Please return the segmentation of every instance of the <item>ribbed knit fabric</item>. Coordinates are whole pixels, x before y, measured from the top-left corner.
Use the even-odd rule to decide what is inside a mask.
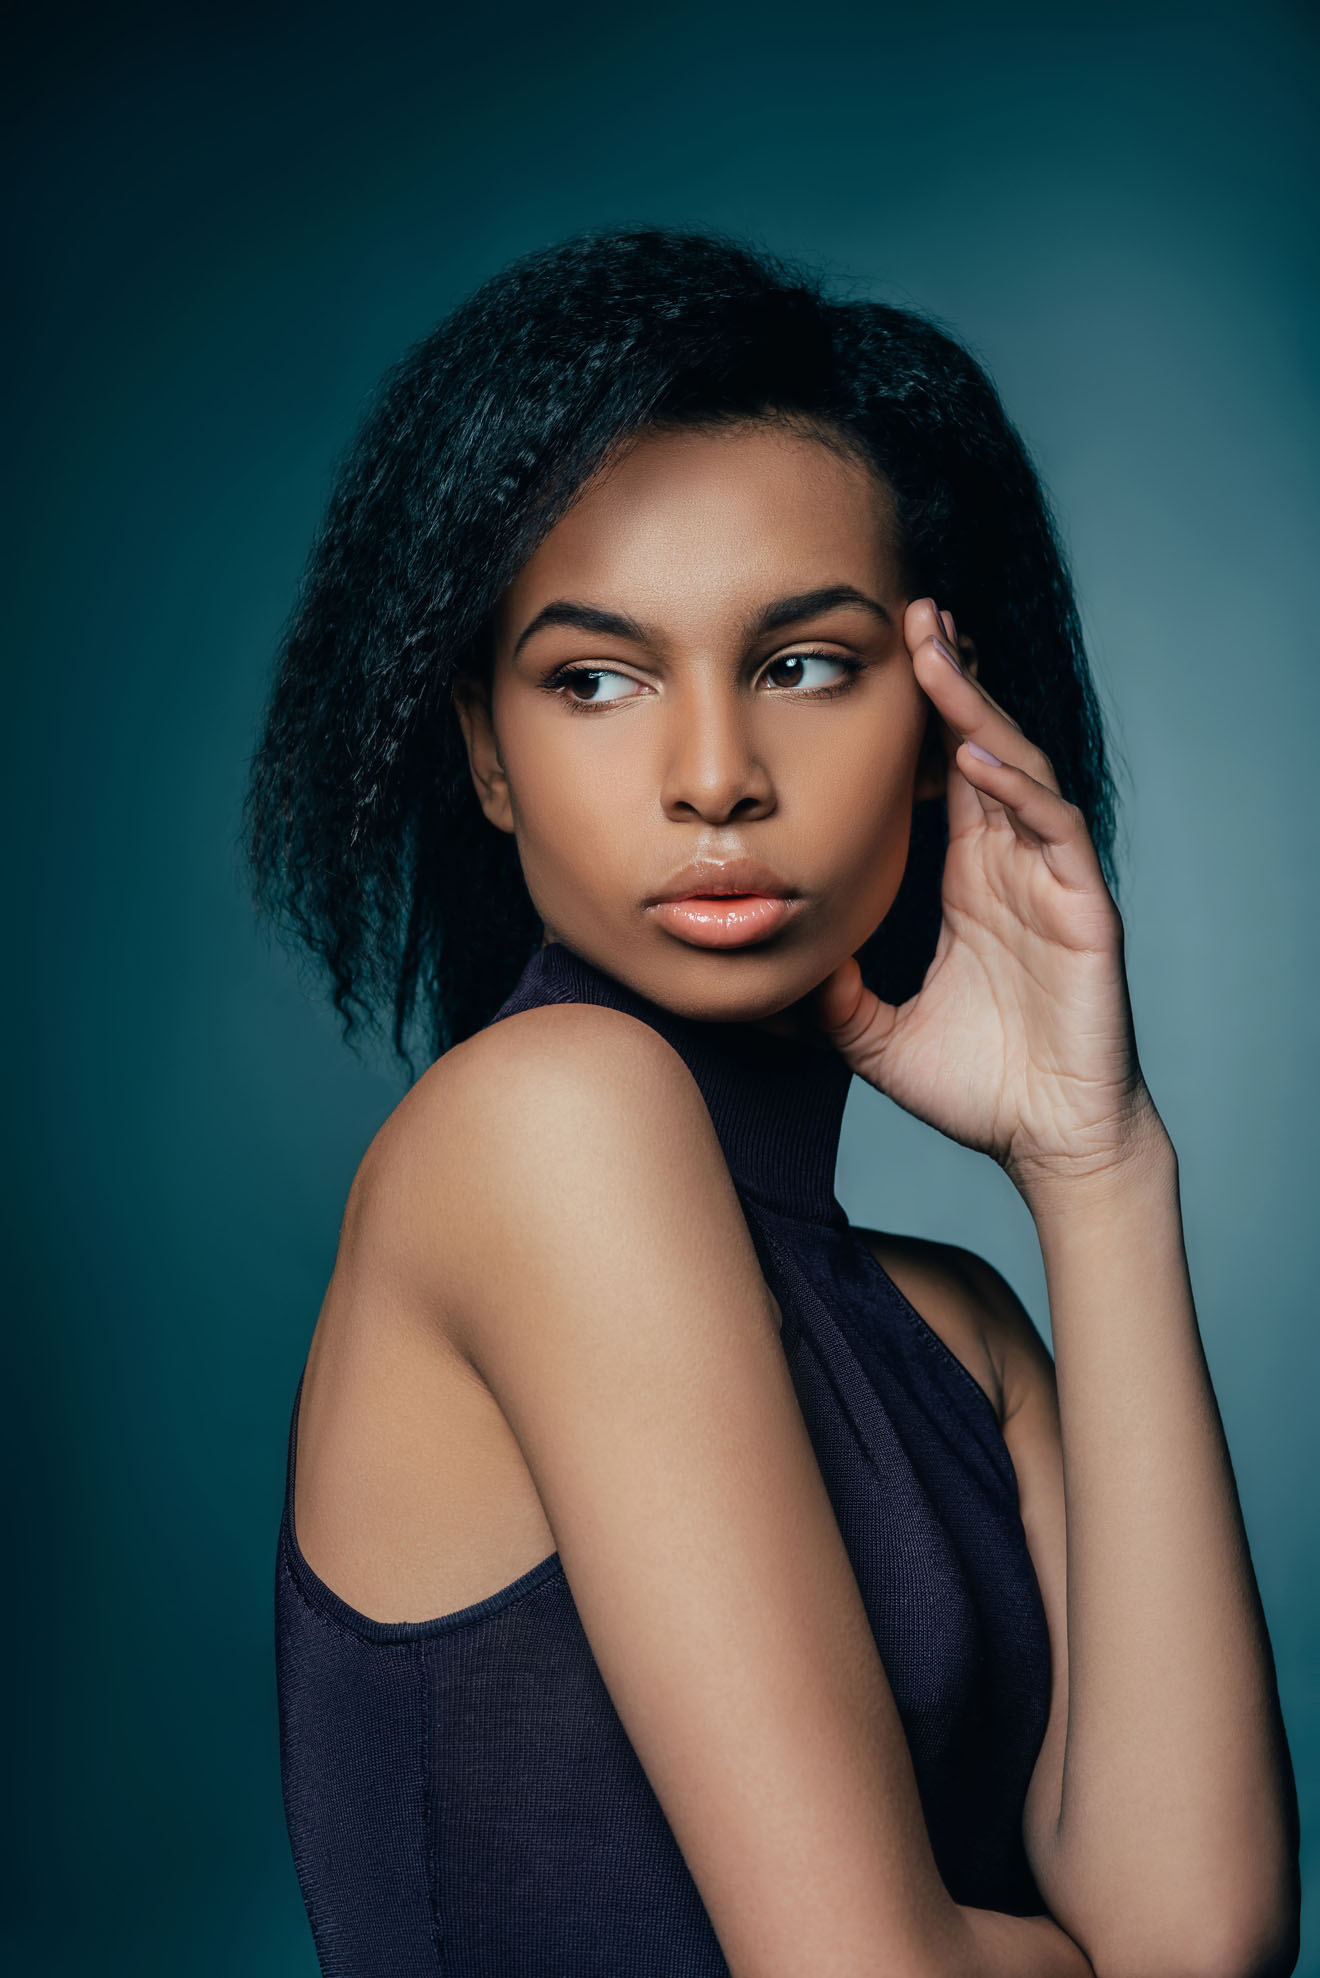
[[[556,1553],[481,1602],[427,1622],[379,1623],[353,1610],[314,1574],[297,1547],[293,1514],[299,1385],[293,1409],[275,1588],[281,1771],[294,1858],[324,1978],[728,1978],[726,1964],[692,1878],[598,1671]],[[1020,1520],[1015,1475],[992,1404],[974,1378],[906,1300],[852,1229],[834,1194],[834,1165],[850,1073],[837,1051],[747,1026],[685,1020],[645,999],[557,942],[536,953],[495,1022],[540,1004],[585,1002],[619,1009],[654,1027],[683,1057],[709,1106],[767,1280],[783,1311],[782,1341],[791,1376],[909,1741],[935,1858],[957,1902],[1024,1914],[1043,1910],[1021,1839],[1024,1797],[1049,1712],[1050,1654],[1044,1611]]]

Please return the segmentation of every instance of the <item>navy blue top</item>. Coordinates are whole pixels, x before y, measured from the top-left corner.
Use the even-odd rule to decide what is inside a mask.
[[[427,1622],[382,1623],[359,1614],[317,1577],[299,1551],[293,1521],[298,1397],[294,1399],[276,1579],[277,1667],[281,1764],[288,1832],[323,1974],[336,1978],[727,1978],[727,1966],[689,1870],[598,1671],[556,1552],[486,1599]],[[1045,1616],[1019,1513],[1015,1475],[993,1405],[975,1379],[907,1301],[850,1226],[832,1185],[850,1070],[835,1049],[746,1026],[685,1019],[652,1003],[557,942],[537,951],[496,1020],[541,1004],[586,1002],[621,1009],[653,1027],[679,1051],[704,1095],[782,1321],[782,1347],[909,1742],[935,1858],[954,1900],[1020,1914],[1044,1912],[1021,1841],[1024,1797],[1049,1713],[1050,1657]]]

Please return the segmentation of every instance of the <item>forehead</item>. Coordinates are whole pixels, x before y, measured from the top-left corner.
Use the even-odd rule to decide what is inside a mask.
[[[779,425],[763,423],[726,428],[647,431],[627,444],[590,480],[574,505],[548,534],[509,587],[500,615],[502,628],[514,630],[552,597],[570,595],[597,603],[625,601],[639,615],[705,608],[745,616],[748,604],[768,594],[838,583],[898,595],[897,522],[888,488],[873,471],[815,438]]]

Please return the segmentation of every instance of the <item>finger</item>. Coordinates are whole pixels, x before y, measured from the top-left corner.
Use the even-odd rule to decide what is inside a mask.
[[[958,753],[964,738],[945,716],[938,715],[939,726],[946,762],[945,796],[949,839],[992,824],[1010,829],[1005,809],[988,789],[979,788],[964,776],[959,766]]]
[[[910,605],[903,624],[919,681],[938,708],[947,763],[946,800],[950,836],[985,826],[1000,830],[1012,829],[1020,839],[1031,834],[1021,822],[1010,815],[991,792],[964,779],[958,769],[955,756],[964,737],[990,749],[999,759],[1015,762],[1048,787],[1059,788],[1049,758],[1027,740],[1020,726],[961,665],[948,635],[956,639],[956,624],[951,613],[941,612],[931,597]]]
[[[1047,755],[1027,738],[1018,724],[1001,708],[973,676],[967,673],[942,633],[929,632],[920,639],[912,655],[919,682],[957,734],[991,750],[1002,761],[1011,762],[1057,793],[1057,778]]]
[[[954,652],[955,661],[969,678],[975,678],[961,662],[962,644],[958,636],[952,613],[938,607],[933,598],[926,597],[908,606],[905,614],[904,629],[906,641],[914,657],[923,639],[934,636]],[[1005,720],[1022,732],[1018,723],[981,687],[987,701],[998,710]]]
[[[940,615],[943,624],[946,640],[962,663],[965,670],[975,676],[974,643],[970,638],[962,637],[958,634],[953,614],[947,610],[941,610]],[[994,705],[998,705],[991,696],[986,695]]]
[[[957,766],[964,779],[996,802],[1024,843],[1039,846],[1052,872],[1066,885],[1079,888],[1093,887],[1099,874],[1098,858],[1081,809],[1016,765],[991,759],[989,751],[978,754],[972,742],[963,741],[956,752]]]
[[[926,609],[917,611],[912,631],[918,635],[912,656],[918,679],[936,705],[946,762],[946,806],[949,834],[951,838],[987,825],[1010,829],[1006,813],[990,791],[978,788],[962,776],[957,764],[957,751],[963,739],[963,729],[949,717],[953,703],[949,702],[950,675],[972,687],[976,684],[952,656],[948,642],[931,627],[953,617],[937,611],[932,600],[921,601]],[[933,691],[930,685],[930,653],[936,653]],[[974,699],[969,703],[977,713],[981,704]],[[968,697],[962,696],[962,707],[968,707]],[[963,727],[969,718],[964,711]]]
[[[1012,829],[1004,809],[990,789],[983,789],[963,775],[958,763],[958,751],[962,746],[968,716],[964,715],[961,726],[954,726],[947,708],[940,708],[940,730],[946,763],[944,794],[950,840],[989,824],[996,829]],[[928,691],[938,707],[939,694],[948,694],[950,661],[944,640],[933,638],[921,644],[913,662],[921,685],[922,665],[932,650],[939,657],[934,662],[936,689]],[[952,671],[960,671],[955,662]]]
[[[946,637],[942,614],[934,599],[928,596],[911,601],[905,608],[903,626],[904,636],[910,652],[914,655],[923,640],[932,637]]]
[[[994,698],[963,662],[963,641],[959,638],[952,612],[939,610],[932,598],[924,598],[907,608],[913,615],[910,627],[905,616],[904,632],[913,657],[924,638],[933,637],[952,653],[954,665],[972,680],[987,703],[996,710],[1007,724],[1022,734],[1021,726]],[[965,642],[970,648],[971,640]]]

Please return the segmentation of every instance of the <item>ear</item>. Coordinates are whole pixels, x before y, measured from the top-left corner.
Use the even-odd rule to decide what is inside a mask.
[[[477,683],[456,679],[452,689],[452,697],[462,732],[474,786],[485,817],[500,830],[513,834],[514,824],[507,777],[500,757],[487,694]]]
[[[928,720],[919,758],[914,794],[914,802],[941,796],[945,793],[948,762],[941,733],[941,717],[932,704],[928,712]],[[965,670],[973,677],[977,676],[978,658],[974,641],[963,634],[957,641],[958,650]]]

